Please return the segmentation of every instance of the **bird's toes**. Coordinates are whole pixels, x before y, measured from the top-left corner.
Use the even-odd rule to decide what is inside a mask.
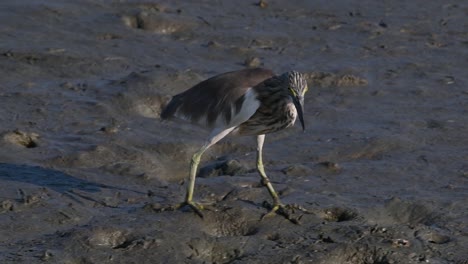
[[[183,203],[179,203],[174,205],[163,206],[159,204],[153,204],[152,209],[156,212],[158,212],[175,211],[185,206],[186,204],[184,201]]]
[[[185,201],[174,205],[166,206],[161,206],[153,207],[154,212],[160,212],[173,211],[180,210],[186,207],[188,207],[192,209],[196,214],[202,218],[203,218],[203,214],[202,212],[205,208],[204,206],[195,202],[191,201]]]
[[[185,204],[186,205],[190,207],[196,214],[202,218],[204,217],[202,211],[203,209],[204,211],[204,206],[200,204],[196,203],[192,201],[188,202],[184,202]]]
[[[293,215],[297,212],[295,211],[300,211],[304,213],[311,213],[301,206],[294,204],[285,204],[287,205],[280,204],[270,205],[269,203],[265,202],[266,206],[264,206],[271,210],[270,211],[262,216],[261,219],[262,220],[269,217],[276,215],[278,215],[282,216],[291,222],[295,224],[300,224],[299,220],[302,218],[302,215],[296,217]]]
[[[298,211],[302,212],[306,214],[311,214],[311,212],[302,206],[297,204],[287,204],[283,206],[285,207],[285,208],[293,212],[294,214],[297,210]]]
[[[261,220],[263,220],[263,219],[271,217],[276,215],[276,211],[278,211],[273,209],[269,211],[269,212],[262,215]]]

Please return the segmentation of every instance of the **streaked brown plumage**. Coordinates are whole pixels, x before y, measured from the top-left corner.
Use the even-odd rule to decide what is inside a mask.
[[[257,85],[253,88],[256,93],[257,98],[260,102],[260,106],[252,116],[246,121],[238,126],[233,132],[233,134],[244,135],[256,135],[272,133],[293,125],[297,116],[296,110],[290,94],[289,90],[283,88],[281,77],[272,77]]]
[[[267,215],[278,212],[290,219],[272,186],[264,170],[262,159],[262,151],[265,134],[274,132],[293,125],[298,116],[304,130],[303,109],[303,97],[308,89],[306,81],[302,75],[293,71],[275,77],[271,70],[259,68],[224,73],[213,77],[199,83],[186,91],[174,96],[161,113],[161,119],[167,119],[173,117],[177,117],[204,125],[212,129],[210,137],[201,149],[193,155],[191,164],[190,177],[185,202],[170,209],[178,208],[184,205],[189,205],[201,216],[202,206],[192,201],[197,169],[202,154],[210,147],[230,133],[241,135],[257,135],[257,169],[262,179],[274,201],[271,212]]]

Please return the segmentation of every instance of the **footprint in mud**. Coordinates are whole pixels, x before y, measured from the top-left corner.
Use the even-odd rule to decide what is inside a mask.
[[[126,230],[121,229],[113,227],[95,226],[90,228],[75,228],[71,230],[63,232],[60,237],[64,237],[68,238],[72,245],[80,247],[84,245],[94,248],[118,248],[128,242],[129,234]]]
[[[347,87],[360,86],[364,86],[368,85],[368,81],[364,78],[355,75],[349,74],[335,74],[327,72],[309,72],[305,74],[308,80],[310,85],[321,87]]]
[[[5,141],[10,143],[28,148],[33,148],[38,147],[38,141],[39,135],[35,133],[31,133],[19,131],[20,130],[14,130],[16,131],[6,133],[4,136]]]
[[[188,29],[192,27],[196,23],[193,21],[188,21],[187,17],[185,20],[180,16],[181,11],[180,9],[174,10],[168,9],[156,4],[151,6],[138,6],[138,9],[132,14],[127,14],[122,16],[122,22],[127,26],[131,28],[138,29],[150,32],[162,34],[171,34],[176,32],[180,32]]]
[[[199,169],[198,177],[206,178],[225,175],[235,176],[236,175],[240,175],[244,174],[248,172],[247,166],[237,160],[233,159],[219,159]]]
[[[168,98],[158,93],[155,93],[153,87],[157,79],[162,79],[160,75],[154,76],[140,72],[132,72],[126,76],[110,82],[110,85],[120,86],[123,87],[124,91],[116,94],[112,101],[111,105],[122,114],[129,114],[127,113],[142,115],[140,116],[151,118],[159,118],[162,109],[170,98]]]
[[[349,221],[354,219],[357,217],[357,213],[350,209],[338,207],[332,207],[334,208],[329,208],[324,210],[321,217],[327,221],[332,222],[338,222]]]
[[[440,228],[439,228],[432,226],[424,226],[415,232],[415,236],[420,240],[426,243],[439,244],[443,244],[451,241],[451,238],[449,232]]]
[[[205,261],[202,263],[230,263],[235,260],[240,258],[243,254],[242,246],[238,243],[232,243],[232,241],[226,240],[220,240],[215,238],[206,237],[202,238],[195,238],[188,242],[188,246],[191,250],[191,255],[187,258],[195,261],[195,259]]]
[[[161,213],[162,212],[172,212],[175,210],[183,211],[186,215],[185,220],[177,220],[180,221],[190,221],[186,224],[193,224],[194,218],[202,224],[202,232],[210,236],[219,238],[224,237],[239,237],[255,235],[258,231],[262,213],[262,209],[252,204],[242,201],[237,200],[233,201],[222,201],[215,204],[205,204],[204,208],[201,212],[204,217],[199,217],[192,209],[187,206],[177,209],[169,208],[158,203],[150,204],[143,206],[144,211]]]
[[[404,201],[398,198],[392,198],[386,203],[385,208],[386,213],[393,218],[396,222],[405,224],[414,225],[420,224],[429,225],[438,217],[425,205],[421,204],[412,202]]]
[[[252,208],[246,208],[245,204],[241,205],[242,202],[238,201],[234,201],[232,206],[228,203],[221,206],[225,206],[219,211],[207,214],[204,220],[206,225],[205,232],[212,236],[219,237],[246,236],[250,236],[256,234],[258,231],[258,226],[260,218],[258,212]],[[221,204],[216,205],[220,206]]]
[[[282,173],[288,176],[295,176],[295,177],[311,175],[312,174],[312,170],[308,167],[304,165],[300,164],[294,164],[286,167],[281,170]]]
[[[116,248],[124,244],[127,240],[127,235],[125,231],[120,229],[112,228],[97,228],[90,231],[90,234],[86,235],[88,244],[94,247],[103,247]]]

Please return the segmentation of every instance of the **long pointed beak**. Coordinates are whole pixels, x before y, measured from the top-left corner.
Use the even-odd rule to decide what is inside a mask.
[[[294,105],[295,105],[298,115],[300,121],[303,129],[303,131],[305,131],[305,127],[303,115],[304,109],[304,97],[302,96],[292,96]]]

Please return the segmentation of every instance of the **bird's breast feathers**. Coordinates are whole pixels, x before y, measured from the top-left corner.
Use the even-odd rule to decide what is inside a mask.
[[[291,102],[286,105],[288,118],[290,121],[290,126],[294,125],[295,122],[297,117],[297,111],[295,106],[294,103]]]

